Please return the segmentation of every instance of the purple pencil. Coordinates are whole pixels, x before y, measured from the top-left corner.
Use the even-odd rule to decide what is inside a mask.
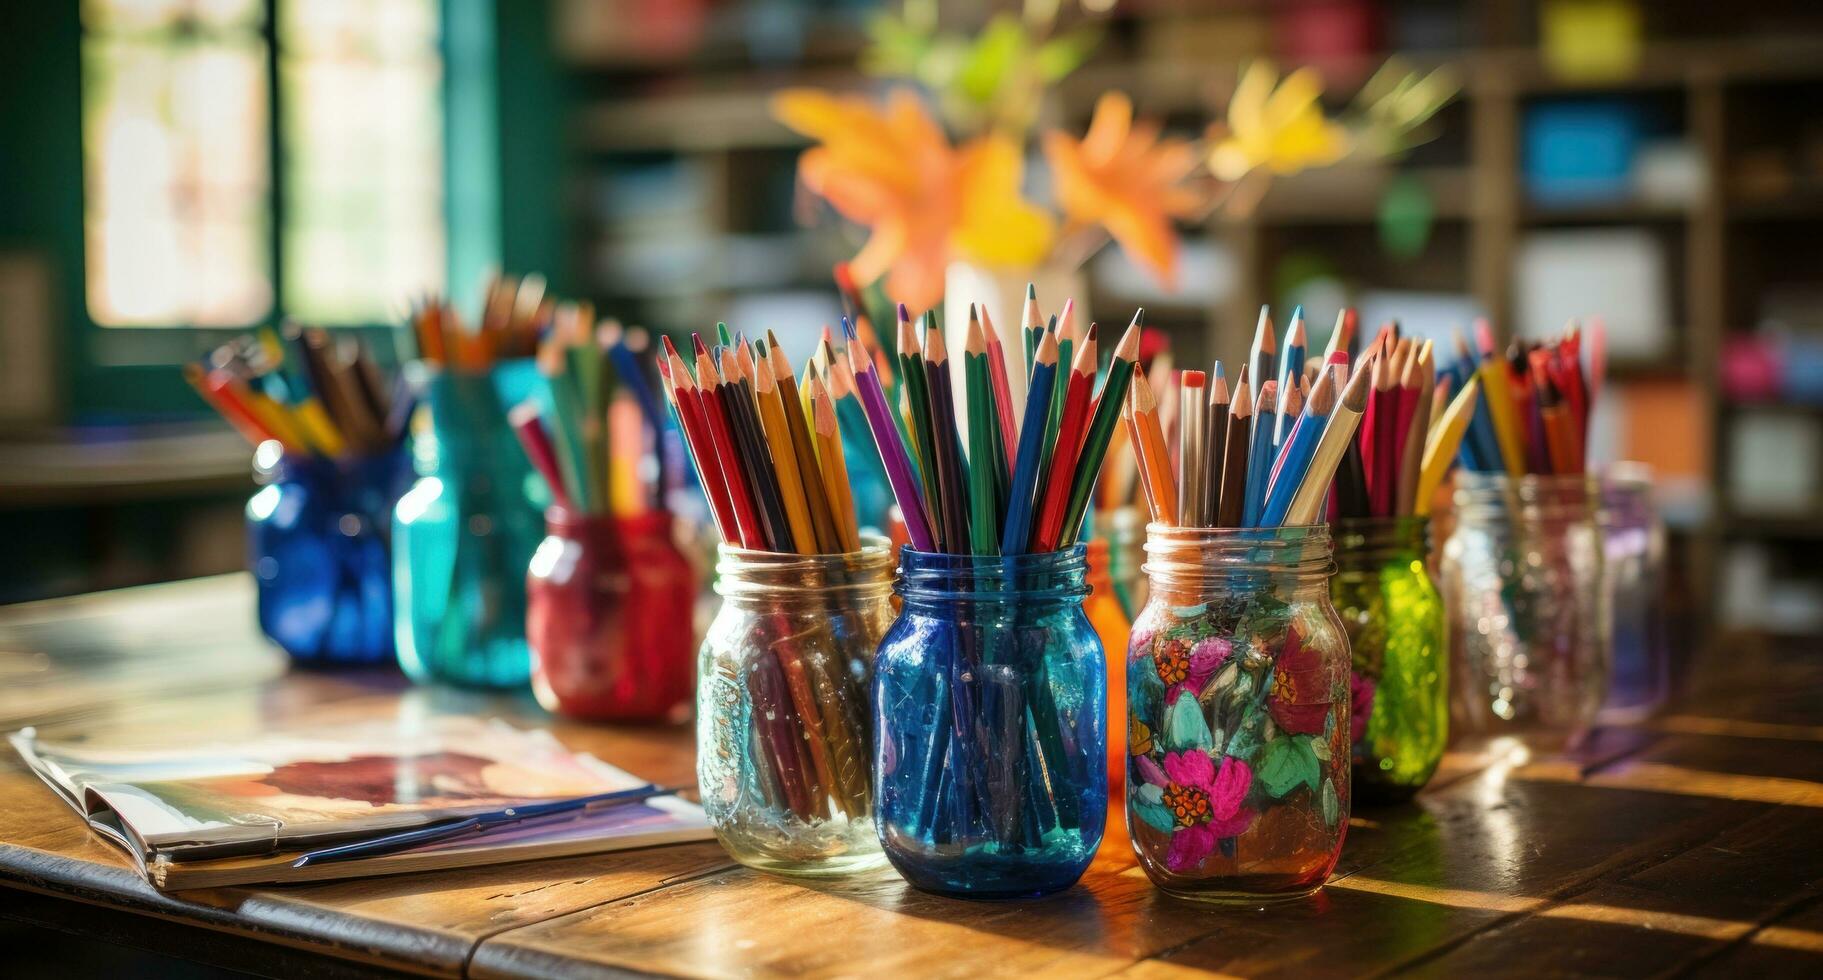
[[[910,463],[879,381],[874,372],[871,354],[858,338],[850,319],[843,317],[843,326],[847,350],[861,402],[895,497],[900,505],[911,544],[917,550],[927,552],[935,550],[917,481],[911,475]]]

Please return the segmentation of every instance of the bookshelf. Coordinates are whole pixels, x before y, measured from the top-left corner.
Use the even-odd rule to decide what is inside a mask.
[[[1490,315],[1504,340],[1520,313],[1515,264],[1536,232],[1615,230],[1639,234],[1663,255],[1665,344],[1657,352],[1613,358],[1610,379],[1616,389],[1678,390],[1694,406],[1698,494],[1674,510],[1675,564],[1689,571],[1688,594],[1714,597],[1723,550],[1744,543],[1823,581],[1810,550],[1823,533],[1823,512],[1772,517],[1740,512],[1715,474],[1727,463],[1738,410],[1723,394],[1717,363],[1730,339],[1754,328],[1766,288],[1811,278],[1823,262],[1823,162],[1772,187],[1740,178],[1751,156],[1823,97],[1823,18],[1799,6],[1781,7],[1782,29],[1748,21],[1732,37],[1722,14],[1683,4],[1653,6],[1635,71],[1601,82],[1566,81],[1554,73],[1537,49],[1535,4],[1510,0],[1464,9],[1426,2],[1384,3],[1390,21],[1409,9],[1448,10],[1458,19],[1450,43],[1402,55],[1415,68],[1449,64],[1464,82],[1458,101],[1440,116],[1441,138],[1392,166],[1341,166],[1280,179],[1243,218],[1222,212],[1183,230],[1188,244],[1218,252],[1232,287],[1209,301],[1160,298],[1107,289],[1091,267],[1089,309],[1097,319],[1124,319],[1140,301],[1189,362],[1245,348],[1261,300],[1278,301],[1284,263],[1316,256],[1343,282],[1466,295]],[[657,223],[581,206],[571,221],[582,282],[603,305],[667,330],[712,322],[746,291],[827,291],[827,268],[859,244],[827,227],[803,228],[790,181],[800,141],[767,115],[770,93],[794,84],[856,90],[879,85],[854,70],[853,12],[844,7],[813,55],[787,64],[749,62],[723,48],[708,63],[572,58],[570,69],[588,91],[570,115],[569,171],[578,201],[590,199],[593,184],[647,166],[686,176],[672,183],[684,206]],[[1055,89],[1041,123],[1081,127],[1100,92],[1116,87],[1131,93],[1142,113],[1166,119],[1185,135],[1225,103],[1245,53],[1192,57],[1178,37],[1230,37],[1209,25],[1223,18],[1271,20],[1267,5],[1236,1],[1189,14],[1168,5],[1115,16],[1094,60]],[[1528,112],[1567,98],[1638,106],[1662,128],[1657,137],[1681,147],[1688,174],[1677,195],[1622,195],[1573,203],[1536,202],[1528,192],[1525,138]],[[1417,182],[1430,205],[1430,240],[1416,256],[1394,261],[1375,242],[1381,198],[1394,180]],[[669,236],[692,244],[667,265],[662,254],[645,264],[679,274],[645,275],[602,261],[603,252]],[[1331,87],[1348,95],[1384,58],[1376,55],[1325,63]],[[1701,617],[1713,621],[1722,612],[1711,603]],[[1818,426],[1823,416],[1800,408]]]

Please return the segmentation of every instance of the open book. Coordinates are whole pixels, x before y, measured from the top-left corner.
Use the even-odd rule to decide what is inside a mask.
[[[569,751],[547,733],[523,731],[501,722],[452,717],[422,723],[327,727],[322,730],[274,732],[232,744],[191,744],[175,747],[111,746],[99,741],[42,742],[30,727],[10,737],[21,758],[99,833],[129,851],[153,886],[164,890],[370,876],[582,854],[709,839],[711,833],[700,807],[672,796],[509,826],[485,834],[432,843],[391,854],[292,868],[299,854],[508,808],[632,789],[646,782],[590,756]]]

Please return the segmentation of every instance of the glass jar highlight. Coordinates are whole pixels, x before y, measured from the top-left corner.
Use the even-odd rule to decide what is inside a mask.
[[[399,660],[408,675],[420,682],[443,681],[470,686],[516,688],[527,684],[531,668],[526,638],[526,570],[542,536],[542,515],[549,493],[532,471],[506,420],[506,407],[531,397],[541,384],[534,363],[516,360],[475,376],[441,371],[430,378],[427,399],[432,427],[413,441],[418,480],[394,510],[395,629]]]
[[[1448,740],[1449,695],[1445,616],[1441,595],[1428,567],[1428,518],[1422,517],[1348,519],[1335,524],[1337,573],[1331,583],[1331,599],[1348,634],[1353,665],[1350,721],[1355,799],[1394,801],[1409,798],[1429,780],[1441,760]]]
[[[1527,476],[1514,481],[1500,474],[1459,472],[1454,494],[1456,525],[1443,550],[1441,573],[1453,653],[1452,724],[1467,733],[1524,734],[1544,744],[1579,738],[1592,723],[1605,695],[1609,664],[1609,609],[1604,597],[1602,544],[1595,520],[1595,487],[1585,476]]]
[[[547,536],[532,558],[527,580],[527,634],[532,654],[532,686],[539,703],[554,713],[588,720],[631,722],[680,722],[688,717],[693,686],[695,652],[693,622],[697,583],[693,570],[673,539],[673,519],[667,512],[653,511],[627,517],[576,515],[554,506],[546,514]]]
[[[717,589],[724,599],[700,652],[697,715],[697,771],[703,806],[720,842],[735,860],[761,870],[807,875],[842,874],[884,864],[873,822],[872,747],[868,702],[875,652],[891,621],[892,555],[884,538],[866,534],[861,552],[842,555],[795,555],[721,547]]]
[[[306,666],[369,666],[393,662],[392,589],[388,552],[391,512],[405,469],[400,451],[345,462],[313,456],[285,456],[278,442],[267,441],[255,453],[255,478],[263,485],[246,507],[249,565],[256,581],[258,618],[262,631],[298,664]]]
[[[1350,802],[1350,664],[1347,637],[1330,599],[1331,541],[1327,525],[1255,529],[1178,528],[1154,523],[1148,529],[1149,602],[1134,626],[1128,657],[1128,722],[1127,823],[1140,864],[1154,884],[1171,895],[1197,900],[1248,903],[1298,897],[1319,889],[1334,867],[1346,832]]]
[[[1612,668],[1608,696],[1599,716],[1602,723],[1627,724],[1645,720],[1667,700],[1670,688],[1670,635],[1665,610],[1665,582],[1666,528],[1652,500],[1651,472],[1639,464],[1618,464],[1601,479],[1599,517],[1604,549],[1604,574],[1612,615]]]
[[[904,609],[880,647],[874,676],[879,837],[895,867],[912,885],[932,892],[983,897],[1034,896],[1070,886],[1088,866],[1102,838],[1107,808],[1104,651],[1082,607],[1088,593],[1086,548],[1080,545],[1063,551],[1002,558],[903,551],[900,586]]]

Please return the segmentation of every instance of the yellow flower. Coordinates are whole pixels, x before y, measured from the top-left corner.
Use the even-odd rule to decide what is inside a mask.
[[[1188,141],[1161,138],[1157,123],[1133,121],[1131,101],[1121,92],[1107,92],[1099,99],[1089,128],[1080,142],[1060,131],[1045,134],[1043,146],[1054,176],[1059,205],[1072,224],[1101,224],[1134,261],[1149,268],[1168,288],[1174,285],[1178,245],[1172,218],[1193,214],[1201,197],[1180,183],[1196,166],[1195,152]]]
[[[1255,61],[1244,71],[1229,105],[1225,132],[1212,126],[1211,136],[1216,138],[1209,157],[1210,170],[1223,181],[1237,181],[1259,167],[1278,175],[1289,175],[1310,167],[1333,165],[1351,150],[1346,128],[1326,117],[1319,101],[1323,88],[1322,76],[1312,67],[1299,68],[1281,81],[1271,62]]]
[[[843,97],[816,90],[798,89],[783,91],[773,99],[773,114],[786,125],[818,142],[799,160],[799,174],[805,185],[846,218],[870,229],[870,238],[849,265],[858,282],[868,283],[886,274],[888,295],[917,309],[933,306],[942,299],[945,270],[958,257],[993,265],[1025,267],[1037,264],[1049,251],[1054,230],[1052,217],[1019,197],[1023,163],[1016,144],[1004,136],[986,135],[955,148],[915,96],[904,90],[892,92],[883,109],[860,97]]]

